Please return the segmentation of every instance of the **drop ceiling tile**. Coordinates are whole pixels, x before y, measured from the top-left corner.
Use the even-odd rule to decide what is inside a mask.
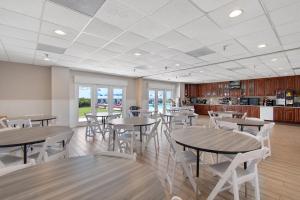
[[[280,8],[285,7],[292,4],[299,2],[298,0],[263,0],[263,2],[266,7],[268,11],[272,11]]]
[[[79,31],[74,30],[70,28],[63,26],[62,26],[45,21],[43,21],[41,25],[41,29],[40,31],[42,34],[54,37],[60,38],[64,40],[71,40],[75,39],[75,38],[79,33]],[[54,32],[56,30],[60,30],[66,33],[66,35],[59,35]]]
[[[162,24],[171,28],[176,28],[183,25],[188,22],[196,18],[200,17],[204,15],[201,11],[188,1],[176,0],[172,0],[174,1],[168,1],[170,2],[155,12],[150,18],[154,20],[158,23],[162,23]]]
[[[47,53],[49,60],[50,58],[50,61],[54,62],[58,60],[61,56],[61,54],[57,54],[49,52],[38,50],[37,50],[35,54],[35,59],[41,60],[45,60],[44,59]]]
[[[147,41],[147,39],[141,36],[131,32],[127,32],[121,35],[121,36],[114,40],[114,42],[118,43],[118,44],[133,48],[138,46]]]
[[[179,46],[182,45],[192,42],[192,39],[191,39],[176,31],[171,31],[155,39],[155,42],[157,42],[166,46],[169,47]]]
[[[296,33],[295,33],[287,35],[280,37],[282,44],[285,45],[298,43],[299,45],[300,39],[300,32]]]
[[[101,63],[99,61],[91,59],[86,59],[80,62],[80,64],[81,67],[94,67],[101,66]]]
[[[39,26],[39,20],[34,18],[30,17],[10,11],[0,8],[0,24],[14,27],[32,31],[37,32],[38,32]]]
[[[72,10],[47,1],[45,7],[43,18],[44,20],[60,25],[64,26],[69,27],[77,31],[79,31],[83,29],[90,19],[91,18],[87,16],[79,13]]]
[[[22,56],[33,57],[34,55],[35,50],[33,49],[21,47],[11,45],[7,45],[6,44],[5,49],[8,54],[9,58],[13,56]]]
[[[234,0],[192,0],[192,2],[194,2],[198,7],[206,12],[209,12],[216,9],[229,3]]]
[[[237,38],[237,40],[253,53],[257,54],[265,52],[269,52],[273,50],[281,50],[280,45],[274,33],[271,29],[268,29],[263,31],[251,34]],[[265,44],[268,46],[267,47],[259,49],[257,46],[261,44]]]
[[[8,46],[12,45],[13,46],[27,48],[31,49],[35,49],[37,44],[36,42],[30,41],[14,38],[4,36],[0,36],[0,40],[1,40],[4,46]]]
[[[95,18],[89,24],[84,31],[85,32],[91,34],[93,34],[106,40],[110,40],[114,38],[119,35],[122,31],[121,29],[115,26],[104,22],[100,20]]]
[[[159,55],[165,58],[169,58],[176,55],[183,53],[183,52],[180,51],[175,49],[169,48],[166,49],[158,52],[157,51],[157,55]]]
[[[112,24],[123,29],[126,29],[140,20],[140,19],[144,16],[139,13],[123,4],[122,1],[112,0],[110,0],[105,2],[103,6],[99,9],[96,15],[96,17],[110,24]]]
[[[152,39],[162,35],[166,33],[172,29],[160,24],[153,21],[148,18],[144,18],[131,28],[130,27],[130,31],[131,31],[145,37],[149,39]]]
[[[224,32],[234,37],[237,37],[253,33],[261,31],[266,29],[270,29],[271,27],[265,15],[261,15],[261,16],[245,21],[242,23],[237,24],[226,28],[225,27]]]
[[[123,2],[130,6],[139,11],[147,14],[148,15],[152,13],[164,5],[168,2],[170,1],[168,0],[150,0],[152,1],[146,0],[122,0],[122,2]]]
[[[284,7],[277,10],[275,10],[272,12],[270,12],[270,16],[272,20],[276,27],[277,26],[284,24],[289,23],[296,21],[298,21],[300,20],[300,16],[299,12],[300,8],[300,3],[296,3],[289,6]]]
[[[228,4],[209,13],[209,16],[220,26],[224,28],[231,26],[235,24],[241,23],[252,18],[265,14],[261,6],[257,0],[256,1],[242,0],[238,0],[236,1],[232,1],[232,2]],[[239,16],[234,18],[230,18],[229,15],[232,11],[238,9],[242,9],[243,11],[242,15]]]
[[[65,40],[58,38],[45,35],[41,34],[40,33],[39,39],[39,43],[43,43],[44,44],[58,47],[62,48],[66,48],[70,46],[71,45],[71,41]]]
[[[67,55],[62,55],[59,59],[59,61],[64,62],[69,62],[76,63],[80,61],[82,59],[79,57]]]
[[[67,55],[69,55],[77,57],[86,57],[91,53],[97,49],[96,47],[92,47],[87,45],[84,45],[76,42],[72,44],[72,46],[67,49],[65,53]]]
[[[105,46],[103,49],[115,52],[122,53],[123,53],[129,50],[130,48],[116,43],[112,42],[106,45]]]
[[[14,38],[21,39],[25,40],[32,41],[36,42],[37,40],[38,34],[34,32],[25,30],[12,27],[4,25],[0,25],[0,35],[3,36],[13,37]]]
[[[195,20],[177,29],[177,31],[191,38],[197,39],[200,43],[208,45],[218,43],[227,40],[231,39],[231,37],[224,32],[219,28],[210,20],[206,17],[202,17]],[[202,28],[205,27],[205,29]]]
[[[283,36],[291,34],[300,32],[300,21],[295,21],[295,22],[284,24],[281,25],[276,27],[277,33],[278,31],[279,36]]]
[[[213,50],[221,55],[225,57],[227,57],[231,58],[232,56],[239,55],[247,53],[247,51],[244,47],[234,40],[229,40],[227,41],[213,45],[207,47],[212,50]]]
[[[200,60],[196,58],[183,53],[181,53],[175,56],[169,58],[177,61],[179,61],[189,64],[193,64],[198,63],[202,60]]]
[[[227,58],[226,58],[217,53],[213,53],[215,54],[211,54],[204,56],[201,57],[202,60],[212,63],[215,62],[219,62],[224,61],[229,59]]]
[[[10,55],[9,57],[9,61],[12,62],[20,63],[31,64],[33,63],[33,56],[27,56],[23,54],[21,55]]]
[[[0,3],[0,8],[4,8],[8,10],[9,10],[23,14],[33,17],[38,18],[40,18],[42,11],[43,0],[28,0],[24,1],[16,0],[1,0]]]
[[[83,33],[77,38],[76,42],[91,46],[95,47],[99,47],[98,48],[103,46],[103,45],[107,43],[107,41],[95,36],[84,33]]]
[[[149,52],[154,54],[155,53],[160,52],[158,51],[166,50],[167,48],[167,47],[163,45],[153,41],[148,41],[150,42],[147,42],[138,47],[138,48]]]
[[[188,52],[204,47],[204,45],[198,41],[196,40],[190,40],[185,43],[180,44],[172,46],[171,47],[175,49],[179,50],[183,52]]]
[[[107,60],[117,56],[118,55],[120,54],[118,53],[102,49],[99,50],[89,56],[91,58],[95,60],[97,60],[103,62]]]

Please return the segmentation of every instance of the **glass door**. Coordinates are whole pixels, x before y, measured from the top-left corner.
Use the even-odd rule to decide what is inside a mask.
[[[164,111],[164,90],[158,90],[157,93],[157,108],[158,112],[163,113]]]
[[[155,90],[149,90],[148,93],[148,110],[152,112],[155,111],[155,106],[156,108],[155,101]]]
[[[121,88],[113,88],[113,92],[112,93],[113,97],[112,108],[112,112],[117,113],[122,113],[123,111],[123,89]]]
[[[170,90],[166,90],[166,93],[165,98],[166,96],[165,101],[165,110],[170,110],[170,109],[172,106],[172,91]]]
[[[96,113],[108,113],[109,111],[109,88],[105,87],[97,87],[96,92],[96,103],[95,108],[96,106]]]
[[[86,113],[92,113],[93,110],[92,105],[92,87],[88,86],[81,85],[79,86],[78,95],[78,118],[79,116],[78,120],[79,122],[83,122],[86,121],[85,114]]]

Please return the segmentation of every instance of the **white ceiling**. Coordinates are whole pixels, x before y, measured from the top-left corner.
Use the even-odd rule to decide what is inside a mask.
[[[89,16],[54,3],[49,0],[0,0],[0,60],[48,66],[54,65],[86,70],[136,77],[142,76],[152,79],[180,82],[207,82],[300,74],[300,71],[292,68],[300,68],[300,34],[300,0],[294,0],[150,0],[107,0],[93,17]],[[59,54],[37,50],[38,43],[67,49],[63,54]],[[205,47],[216,52],[215,53],[199,57],[189,56],[187,52],[198,49]],[[236,9],[242,9],[243,13],[239,17],[229,18],[229,13]],[[55,34],[53,30],[61,30],[67,33],[63,36]],[[261,49],[256,47],[260,44],[268,45]],[[46,53],[50,57],[49,61],[44,60]],[[137,57],[136,53],[142,54]]]

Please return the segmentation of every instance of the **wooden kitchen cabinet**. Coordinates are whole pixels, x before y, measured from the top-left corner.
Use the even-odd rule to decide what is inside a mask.
[[[191,87],[190,92],[190,97],[198,97],[199,96],[198,93],[198,86],[195,84],[191,84],[190,89]]]
[[[274,107],[273,114],[274,121],[284,121],[284,107]]]
[[[300,75],[296,76],[295,77],[295,86],[294,86],[296,90],[300,90]]]
[[[295,76],[288,76],[290,77],[286,77],[285,84],[286,82],[286,89],[294,89],[295,87]]]
[[[258,106],[251,106],[250,111],[250,117],[252,117],[259,118],[260,116],[260,107]]]
[[[276,79],[274,78],[269,78],[265,79],[265,95],[268,96],[275,96],[276,94]]]
[[[300,108],[294,108],[294,112],[295,118],[294,122],[296,123],[300,123]]]
[[[291,123],[295,122],[295,112],[294,108],[286,108],[285,106],[284,111],[284,121],[287,122],[291,122]]]
[[[284,77],[278,77],[274,79],[276,80],[275,88],[276,87],[275,89],[278,90],[286,90],[286,79],[288,78]]]
[[[195,114],[196,113],[200,115],[208,115],[208,111],[210,110],[210,106],[208,105],[196,105],[194,106],[195,110]]]
[[[255,86],[254,92],[254,96],[264,96],[265,94],[265,79],[257,79],[255,80],[254,81],[254,88]]]

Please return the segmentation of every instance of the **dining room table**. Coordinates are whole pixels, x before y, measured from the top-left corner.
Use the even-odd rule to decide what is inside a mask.
[[[155,171],[144,164],[138,163],[132,160],[121,158],[102,156],[90,155],[61,160],[52,161],[32,166],[1,176],[0,181],[0,200],[29,200],[52,199],[71,199],[75,200],[92,199],[106,199],[115,200],[126,199],[161,200],[166,199],[166,194],[162,185]]]
[[[229,116],[229,115],[233,117],[231,118],[243,118],[241,117],[245,114],[244,113],[235,111],[214,111],[212,114],[215,116],[220,117],[225,116]]]
[[[166,117],[166,121],[170,123],[172,122],[172,118],[173,118],[177,116],[187,116],[189,119],[189,123],[191,127],[192,125],[193,118],[199,117],[197,116],[199,115],[193,112],[165,112],[162,114]],[[170,125],[171,127],[171,124]]]
[[[127,118],[121,118],[113,119],[108,122],[109,125],[131,125],[139,128],[140,137],[140,141],[142,144],[143,132],[143,127],[146,127],[154,124],[155,122],[156,124],[156,120],[151,118],[145,117],[129,117]],[[115,131],[113,131],[113,139],[115,142]],[[114,146],[113,144],[113,148],[114,150]]]
[[[189,148],[195,150],[197,155],[196,172],[196,176],[199,177],[200,156],[200,152],[208,152],[218,154],[232,154],[245,153],[251,151],[256,150],[261,148],[261,143],[252,137],[236,133],[232,131],[228,131],[226,130],[193,126],[195,127],[190,127],[183,129],[178,129],[173,131],[172,136],[176,143],[184,147],[185,148]]]
[[[27,115],[15,117],[10,117],[6,119],[11,120],[26,119],[30,119],[31,122],[40,122],[42,126],[47,126],[49,125],[49,121],[57,119],[57,117],[53,115],[49,115],[44,114],[40,115]]]
[[[73,131],[70,127],[64,126],[45,126],[47,127],[43,127],[21,128],[13,128],[9,130],[3,131],[1,132],[0,137],[0,148],[15,147],[22,147],[23,153],[23,161],[25,165],[27,162],[27,154],[28,146],[34,144],[45,142],[46,138],[53,136],[59,135],[60,134],[64,134],[73,132]]]
[[[221,118],[221,120],[226,122],[235,123],[240,127],[240,131],[243,131],[244,129],[244,127],[257,127],[260,132],[261,128],[261,127],[265,126],[264,125],[269,123],[269,122],[261,120],[242,119],[238,118],[231,118],[227,117],[225,118]]]

